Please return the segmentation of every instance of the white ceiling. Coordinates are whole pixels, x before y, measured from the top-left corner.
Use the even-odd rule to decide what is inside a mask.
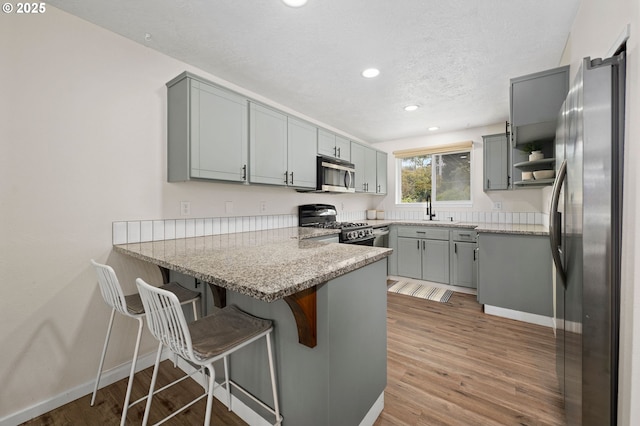
[[[509,78],[558,66],[580,0],[310,0],[303,8],[289,8],[277,0],[49,0],[50,4],[149,47],[197,67],[356,137],[372,143],[425,134],[429,126],[438,126],[444,132],[502,122],[508,118]],[[359,73],[367,67],[378,67],[382,72],[376,79],[363,79]],[[404,112],[403,106],[417,103],[422,107],[414,112]],[[145,33],[151,34],[150,40],[145,40]]]

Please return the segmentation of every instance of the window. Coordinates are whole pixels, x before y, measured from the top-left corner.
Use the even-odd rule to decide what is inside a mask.
[[[399,190],[397,203],[401,204],[422,203],[426,202],[427,195],[431,195],[433,202],[453,204],[468,204],[471,200],[471,143],[465,143],[464,147],[459,146],[439,147],[421,150],[394,151],[397,161]]]

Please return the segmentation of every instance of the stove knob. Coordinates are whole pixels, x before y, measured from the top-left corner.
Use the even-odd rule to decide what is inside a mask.
[[[365,230],[360,230],[358,233],[360,238],[364,237],[365,235]]]
[[[347,238],[349,239],[353,239],[357,238],[357,233],[355,231],[351,231],[347,233]]]

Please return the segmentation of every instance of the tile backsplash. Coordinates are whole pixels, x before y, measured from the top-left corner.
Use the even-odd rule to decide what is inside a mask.
[[[298,225],[298,216],[294,214],[278,215],[222,217],[155,220],[129,221],[118,221],[112,223],[112,244],[123,244],[166,240],[264,230],[294,227]],[[548,226],[548,214],[536,212],[498,212],[494,211],[484,212],[447,212],[441,211],[436,213],[436,218],[440,220],[447,220],[451,218],[458,222],[524,224],[536,224]],[[396,220],[422,220],[425,212],[421,210],[393,210],[385,212],[385,219]],[[337,216],[337,221],[366,221],[366,211],[355,211],[351,212],[340,212]]]

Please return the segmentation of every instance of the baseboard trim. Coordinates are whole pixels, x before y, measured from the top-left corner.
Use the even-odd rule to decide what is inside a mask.
[[[361,422],[359,426],[373,426],[376,420],[384,409],[384,390],[374,403],[370,409]]]
[[[484,312],[487,314],[516,320],[530,323],[548,327],[553,327],[553,317],[549,317],[541,315],[524,312],[488,305],[484,304]]]
[[[0,419],[0,426],[11,426],[20,424],[53,410],[93,392],[94,380],[90,381],[70,389],[49,399],[41,401],[29,407]],[[103,372],[100,382],[100,389],[128,377],[130,372],[131,362],[127,362]],[[154,365],[156,357],[156,352],[139,357],[136,366],[136,372],[143,370]],[[169,358],[167,351],[163,351],[162,360]],[[98,391],[96,398],[100,399],[100,392]]]

